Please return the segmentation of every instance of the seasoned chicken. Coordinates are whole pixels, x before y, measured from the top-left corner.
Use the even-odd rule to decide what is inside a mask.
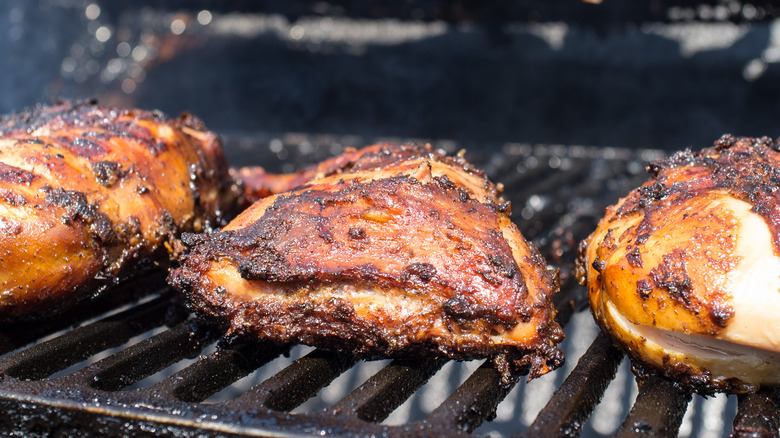
[[[384,148],[390,154],[390,149],[379,145],[373,147],[366,147],[358,149],[348,148],[341,154],[331,158],[289,174],[275,174],[266,172],[264,168],[257,166],[252,166],[230,169],[231,176],[236,180],[242,191],[241,201],[243,210],[255,202],[265,197],[292,189],[305,183],[310,180],[332,175],[352,169],[352,171],[366,170],[381,166],[388,160],[385,153],[377,153],[377,149]],[[396,160],[412,158],[419,155],[419,148],[406,148],[402,149],[394,147],[392,152]],[[353,166],[358,166],[357,170]]]
[[[766,138],[759,139],[724,136],[714,146],[697,153],[686,151],[652,164],[650,180],[608,209],[596,230],[581,246],[579,275],[588,288],[592,312],[602,329],[634,359],[635,367],[644,372],[657,371],[684,383],[701,392],[724,391],[742,392],[757,390],[761,385],[780,385],[780,232],[780,155],[778,144]]]
[[[167,261],[180,245],[177,240],[182,231],[202,231],[218,224],[224,208],[232,208],[234,195],[219,140],[197,119],[186,114],[173,121],[153,112],[105,108],[91,103],[42,106],[0,119],[0,280],[0,321],[37,317],[62,310],[113,282]]]
[[[460,359],[494,356],[501,365],[529,366],[534,377],[560,365],[563,356],[556,346],[563,336],[550,300],[557,287],[555,273],[549,269],[541,256],[522,236],[508,216],[509,205],[500,198],[498,188],[460,157],[448,157],[429,146],[380,144],[356,151],[322,165],[302,186],[259,200],[215,235],[185,235],[185,242],[191,247],[169,278],[170,283],[185,292],[194,311],[222,322],[231,333],[281,342],[295,342],[350,351],[366,356],[443,355]]]

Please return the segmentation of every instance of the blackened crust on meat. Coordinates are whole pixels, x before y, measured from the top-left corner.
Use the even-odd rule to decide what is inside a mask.
[[[191,246],[180,267],[172,272],[168,282],[186,293],[193,310],[218,320],[234,334],[339,349],[371,357],[418,355],[443,355],[461,360],[500,355],[517,366],[527,366],[534,377],[560,365],[563,356],[556,346],[564,335],[555,320],[550,298],[558,285],[541,256],[522,237],[499,207],[502,203],[491,183],[459,158],[447,160],[426,148],[370,147],[370,163],[353,163],[350,170],[308,181],[296,188],[259,202],[219,233],[197,237],[186,235],[184,241]],[[458,171],[476,178],[477,189],[455,185]],[[447,175],[431,177],[431,159],[447,163]],[[520,245],[525,255],[516,257],[512,245]],[[355,170],[362,165],[371,170]],[[514,236],[511,245],[506,234]]]
[[[772,232],[776,249],[780,253],[780,198],[777,194],[780,183],[780,143],[767,137],[757,138],[739,138],[729,135],[724,135],[711,147],[695,153],[688,150],[677,153],[671,157],[654,162],[647,168],[652,176],[652,180],[639,189],[641,195],[625,203],[614,218],[623,217],[644,208],[651,208],[664,198],[673,197],[680,200],[697,196],[706,191],[725,190],[733,196],[754,205],[753,211],[763,217]],[[684,168],[693,178],[687,178],[684,185],[670,181],[669,177]]]
[[[218,137],[202,128],[202,123],[190,116],[170,120],[158,112],[103,107],[90,102],[66,102],[53,106],[40,106],[0,119],[0,202],[12,211],[0,221],[15,232],[0,234],[0,249],[6,255],[0,259],[0,322],[40,317],[61,311],[113,283],[169,263],[169,251],[182,247],[177,242],[181,232],[202,231],[225,224],[225,215],[232,212],[236,198]]]
[[[308,285],[337,281],[372,281],[384,287],[402,287],[428,294],[433,286],[458,297],[483,294],[488,290],[496,290],[495,296],[504,297],[504,301],[492,302],[480,312],[491,315],[498,322],[511,325],[516,315],[530,313],[522,304],[526,295],[524,279],[511,255],[510,247],[500,234],[489,232],[499,226],[495,210],[474,200],[460,201],[458,192],[444,190],[434,184],[422,184],[406,175],[364,183],[349,184],[335,191],[307,190],[295,195],[278,197],[261,218],[245,229],[217,233],[195,251],[211,262],[227,257],[237,266],[242,277],[248,280],[304,283]],[[341,224],[351,220],[365,230],[362,246],[353,252],[345,250],[342,243],[348,240],[350,226],[345,230]],[[426,239],[448,258],[444,259],[437,252],[435,260],[417,249],[415,243]],[[337,237],[332,243],[310,232],[320,227]],[[378,221],[385,220],[384,214],[400,225],[391,233]],[[439,211],[439,220],[430,220],[425,212],[430,207]],[[473,223],[482,228],[478,236],[467,227]],[[466,251],[455,248],[462,242],[468,242],[471,249]],[[451,205],[456,202],[466,203],[462,210],[453,210]]]
[[[688,150],[677,153],[671,157],[653,162],[647,167],[652,178],[626,198],[622,204],[614,210],[608,220],[612,223],[637,215],[642,217],[633,232],[636,236],[634,252],[627,254],[628,263],[637,263],[635,255],[669,212],[670,205],[684,205],[709,193],[722,192],[753,205],[752,211],[762,217],[772,233],[774,247],[780,254],[780,197],[777,193],[780,185],[780,153],[778,143],[768,138],[738,138],[726,134],[711,147],[695,152]],[[648,295],[652,291],[646,289],[650,283],[697,317],[699,326],[711,333],[716,333],[726,326],[733,312],[727,302],[721,302],[721,308],[712,308],[709,301],[704,301],[691,295],[691,285],[686,266],[686,250],[682,249],[676,252],[662,255],[663,262],[652,270],[650,278],[643,281],[641,295]],[[726,231],[734,226],[725,223],[711,225],[723,230],[719,246],[725,250],[734,246],[734,234]],[[610,244],[606,238],[598,244],[608,253]],[[726,258],[721,258],[723,266],[733,262]]]
[[[300,170],[294,174],[281,175],[266,173],[259,168],[247,168],[234,172],[234,177],[243,183],[243,205],[247,207],[256,201],[272,194],[279,193],[298,187],[315,178],[369,171],[383,168],[403,160],[416,159],[423,157],[428,161],[442,162],[459,169],[466,173],[480,177],[484,182],[486,190],[494,197],[500,196],[500,190],[484,177],[484,171],[476,168],[460,155],[454,157],[446,155],[443,151],[433,148],[430,144],[408,143],[397,144],[393,143],[381,143],[359,149],[346,148],[344,153],[315,165]],[[453,182],[443,175],[440,184],[450,184],[455,187]],[[501,202],[500,208],[508,210],[509,204]]]
[[[763,327],[752,331],[750,323],[760,326],[760,314],[742,310],[762,300],[764,284],[759,282],[747,287],[741,276],[759,277],[765,272],[745,273],[780,253],[780,150],[778,143],[768,138],[737,138],[726,134],[711,147],[695,152],[683,151],[648,165],[650,179],[609,208],[592,235],[580,245],[577,275],[582,284],[588,287],[591,309],[598,324],[633,360],[635,368],[644,373],[661,373],[702,394],[720,391],[754,391],[768,382],[776,386],[772,360],[764,358],[748,361],[749,354],[724,354],[722,361],[701,353],[707,347],[706,340],[717,340],[726,352],[729,344],[762,348],[761,342],[769,343],[756,332],[775,333]],[[749,238],[762,219],[769,235],[759,248],[750,248],[757,238]],[[653,339],[656,332],[681,337],[678,345],[663,338]],[[696,350],[697,341],[688,341],[687,336],[701,337],[703,348]]]

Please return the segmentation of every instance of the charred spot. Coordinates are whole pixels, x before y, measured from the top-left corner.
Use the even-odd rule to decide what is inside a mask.
[[[158,225],[155,229],[155,234],[158,238],[164,236],[171,236],[176,232],[177,228],[173,215],[167,210],[163,210],[157,220],[157,225]]]
[[[352,322],[356,316],[353,305],[347,301],[343,299],[335,297],[329,297],[325,304],[331,311],[332,317],[338,320]]]
[[[16,184],[20,184],[29,186],[38,176],[26,170],[0,162],[0,181]]]
[[[582,240],[579,244],[577,250],[577,257],[575,261],[575,277],[578,283],[582,286],[586,286],[587,276],[587,251],[588,247],[587,240]]]
[[[89,158],[104,155],[108,153],[108,149],[106,147],[99,143],[97,139],[90,139],[93,137],[87,137],[83,135],[70,141],[66,138],[62,138],[58,139],[61,144],[72,151],[79,156]]]
[[[427,283],[437,276],[437,271],[435,267],[428,263],[415,263],[406,266],[401,274],[400,279],[403,282],[418,282]]]
[[[108,187],[112,186],[124,176],[124,172],[121,171],[121,167],[119,163],[111,161],[99,161],[92,164],[92,169],[98,183],[103,186]]]
[[[26,205],[28,201],[24,195],[7,190],[0,190],[0,199],[6,203],[12,206],[16,207]]]
[[[459,187],[457,191],[458,193],[457,200],[460,202],[466,202],[470,200],[470,196],[468,192],[464,189],[460,188]]]
[[[455,190],[456,186],[454,182],[445,174],[433,178],[433,180],[441,189],[446,190]]]
[[[736,139],[733,135],[729,134],[724,134],[714,143],[716,150],[722,150],[727,149],[731,147],[736,143]]]
[[[693,287],[691,280],[687,273],[684,257],[684,252],[680,250],[675,250],[670,253],[663,256],[663,262],[651,270],[650,274],[653,280],[655,287],[666,290],[671,298],[680,303],[685,304],[687,309],[691,302],[691,298],[690,293]]]
[[[360,240],[365,239],[367,235],[365,229],[357,227],[350,227],[347,234],[351,239]]]
[[[74,222],[80,222],[87,225],[89,230],[96,239],[102,243],[108,243],[114,240],[115,236],[111,222],[106,214],[99,211],[97,205],[91,204],[87,200],[86,195],[82,192],[46,186],[41,189],[46,195],[44,204],[48,207],[55,206],[65,209],[65,214],[60,218],[62,223],[66,225],[70,225]]]
[[[651,175],[656,178],[659,174],[665,167],[662,162],[656,161],[652,162],[646,166],[646,171]]]
[[[473,319],[476,315],[477,311],[476,306],[464,297],[457,296],[459,297],[454,297],[445,302],[442,306],[445,314],[456,319]]]
[[[136,187],[136,193],[140,194],[144,194],[148,192],[149,192],[150,189],[146,186],[142,184],[138,184]]]
[[[517,267],[514,261],[502,256],[494,254],[489,254],[488,259],[495,268],[498,273],[507,278],[513,278],[517,273]]]
[[[626,258],[628,262],[632,267],[639,268],[643,267],[643,262],[638,245],[632,249],[633,250],[626,254]]]
[[[89,230],[97,239],[100,243],[111,243],[114,239],[116,237],[111,222],[106,214],[102,213],[98,213],[94,220],[89,225]]]
[[[734,309],[723,301],[722,299],[714,299],[711,304],[708,313],[710,320],[718,327],[725,328],[733,317],[735,313]]]
[[[122,238],[128,239],[134,236],[141,236],[141,223],[139,218],[135,216],[129,216],[126,222],[121,223],[117,226],[118,232]]]
[[[759,148],[769,148],[772,144],[773,142],[771,138],[767,136],[762,137],[754,140],[754,144],[753,142],[754,147]]]
[[[476,270],[476,274],[477,273],[488,283],[494,286],[499,286],[503,283],[502,279],[496,276],[491,272],[487,270]]]
[[[86,138],[92,138],[100,140],[107,140],[111,138],[111,134],[106,132],[96,131],[87,131],[82,134],[81,137]]]
[[[473,323],[479,320],[485,321],[491,324],[505,323],[513,318],[512,312],[501,312],[494,308],[483,306],[478,304],[468,297],[460,296],[456,296],[443,303],[442,308],[442,312],[444,316],[453,319],[461,324],[469,323]]]
[[[83,192],[69,190],[65,190],[61,188],[53,188],[46,186],[41,190],[46,194],[45,201],[46,206],[53,206],[65,208],[73,219],[78,218],[82,218],[91,219],[95,214],[97,209],[88,203],[86,196]]]
[[[647,300],[650,296],[653,289],[653,283],[648,279],[641,279],[636,282],[636,289],[638,294],[642,300]]]
[[[597,258],[591,265],[597,272],[601,272],[605,269],[606,265],[606,261],[602,260],[601,260]]]
[[[208,236],[200,233],[190,233],[186,232],[181,234],[181,240],[186,246],[191,247],[195,246],[208,241]]]
[[[505,201],[497,205],[497,211],[504,214],[511,215],[511,202],[509,201]]]
[[[658,182],[650,185],[638,187],[638,191],[640,195],[640,200],[639,198],[640,205],[647,205],[655,201],[661,200],[665,198],[669,195],[669,188],[662,183]]]
[[[275,248],[272,245],[264,244],[255,248],[249,256],[239,256],[238,265],[238,270],[242,278],[249,280],[257,280],[282,282],[294,280],[298,277],[290,268],[291,266],[284,256]]]
[[[332,244],[335,240],[333,234],[326,219],[322,218],[317,218],[316,223],[316,228],[317,234],[325,243]]]

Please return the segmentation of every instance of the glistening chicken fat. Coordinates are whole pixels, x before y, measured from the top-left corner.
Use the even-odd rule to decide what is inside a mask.
[[[110,108],[83,102],[38,107],[0,119],[0,294],[0,322],[37,317],[62,311],[113,282],[159,265],[167,266],[170,252],[177,253],[179,234],[183,231],[202,231],[219,224],[223,212],[235,204],[235,193],[217,135],[206,130],[201,121],[189,114],[171,120],[156,112]]]
[[[564,356],[556,346],[564,337],[550,299],[558,287],[555,274],[509,219],[509,205],[501,199],[498,188],[461,157],[449,157],[427,145],[378,144],[358,151],[353,150],[304,172],[311,177],[300,186],[259,200],[217,234],[184,236],[190,248],[169,278],[171,284],[185,292],[193,309],[224,324],[232,334],[346,350],[365,356],[442,355],[459,359],[493,357],[501,368],[527,366],[534,377],[560,365]],[[287,177],[279,184],[269,182],[268,187],[281,187],[293,180]]]
[[[696,153],[685,151],[650,165],[651,179],[609,209],[595,231],[581,246],[578,274],[582,284],[587,284],[593,315],[603,330],[630,355],[639,373],[660,372],[703,393],[718,391],[746,392],[780,384],[780,173],[780,147],[769,138],[737,138],[724,135],[714,146]]]

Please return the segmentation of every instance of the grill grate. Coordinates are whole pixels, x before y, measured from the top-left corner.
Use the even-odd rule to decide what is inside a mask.
[[[176,295],[164,287],[160,277],[129,283],[72,314],[48,322],[0,328],[0,387],[0,431],[19,436],[112,436],[125,435],[182,436],[300,436],[330,434],[342,436],[424,436],[479,435],[478,426],[491,419],[511,388],[500,385],[500,373],[485,362],[474,371],[422,420],[396,425],[382,423],[448,363],[444,360],[394,360],[323,410],[291,413],[344,373],[363,363],[352,356],[314,349],[277,373],[223,401],[205,402],[216,393],[291,351],[292,346],[230,342],[213,328],[187,315]],[[469,156],[495,180],[503,182],[514,209],[515,220],[528,238],[534,240],[551,263],[561,267],[562,292],[555,297],[562,326],[586,307],[584,291],[569,274],[578,242],[593,229],[605,206],[645,179],[644,163],[660,156],[657,152],[617,149],[509,144],[490,154]],[[520,424],[507,434],[526,437],[579,436],[614,378],[624,356],[599,334],[568,376],[560,376],[561,383],[527,429]],[[663,378],[652,378],[642,387],[616,435],[621,436],[675,436],[692,397]],[[738,411],[734,421],[734,436],[778,436],[780,397],[769,391],[738,398]],[[322,156],[296,157],[292,145],[293,160],[312,161]],[[456,145],[445,143],[440,146],[453,151]],[[297,137],[297,141],[319,142],[315,139]],[[525,378],[518,373],[513,384]],[[320,152],[328,148],[305,148]]]

